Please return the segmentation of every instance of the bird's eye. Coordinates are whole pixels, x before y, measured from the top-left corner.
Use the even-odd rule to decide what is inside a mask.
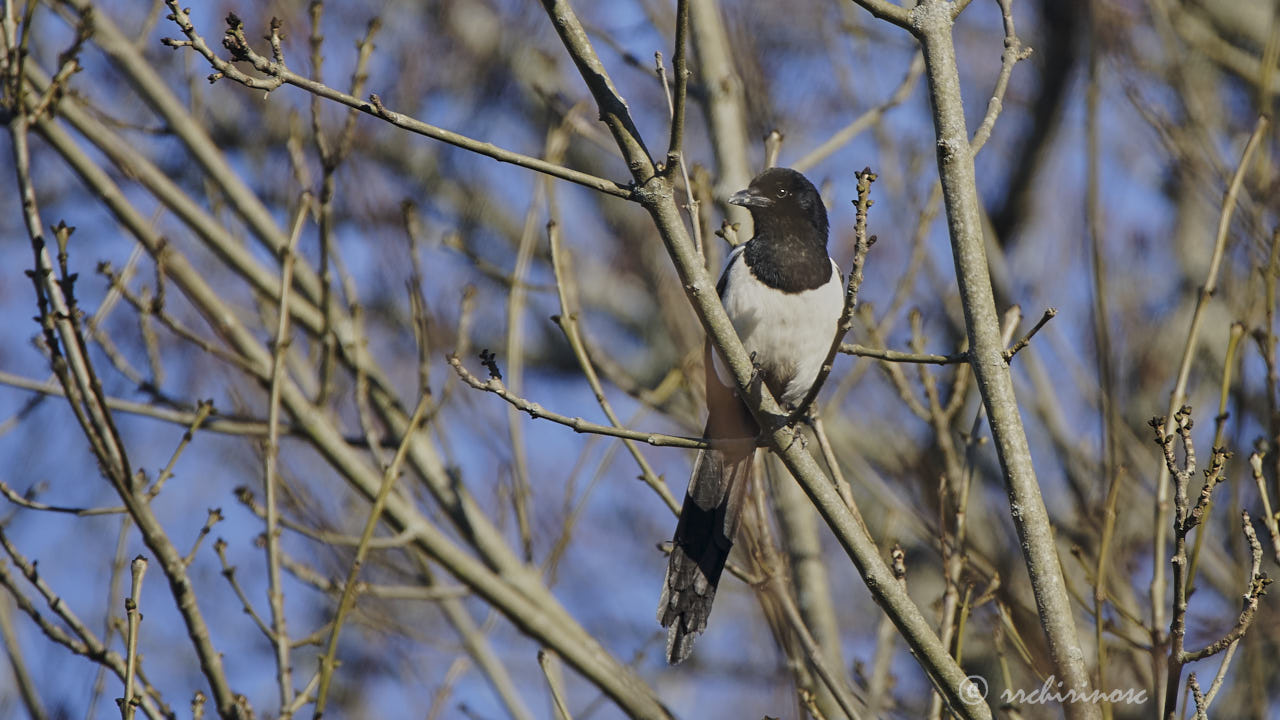
[[[776,196],[779,198],[783,198],[788,195],[788,191],[784,188],[781,188],[776,191]]]

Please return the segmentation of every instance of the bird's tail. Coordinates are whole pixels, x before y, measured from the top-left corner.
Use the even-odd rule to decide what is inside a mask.
[[[658,620],[668,631],[666,657],[669,664],[681,663],[690,654],[694,639],[705,629],[721,574],[729,556],[745,497],[755,451],[754,443],[755,423],[739,401],[726,413],[712,409],[705,435],[712,443],[711,447],[701,452],[696,460],[673,541],[666,578],[658,610]]]

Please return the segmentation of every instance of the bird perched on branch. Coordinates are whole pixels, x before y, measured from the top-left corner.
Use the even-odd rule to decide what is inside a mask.
[[[827,253],[828,223],[826,211],[817,189],[799,171],[772,167],[753,179],[748,188],[732,195],[728,202],[749,208],[756,228],[752,239],[732,252],[716,288],[722,304],[758,370],[759,377],[783,407],[794,407],[807,396],[831,347],[844,306],[841,271]],[[719,580],[732,546],[755,453],[759,426],[740,397],[732,377],[717,357],[707,357],[706,384],[708,418],[704,436],[711,445],[696,458],[674,539],[658,613],[659,622],[668,629],[666,660],[673,665],[689,657],[694,638],[705,629]]]

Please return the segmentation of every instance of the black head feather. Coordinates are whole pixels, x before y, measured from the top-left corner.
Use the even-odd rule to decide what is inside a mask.
[[[758,233],[764,229],[803,222],[809,224],[825,248],[828,232],[828,221],[825,207],[817,189],[805,176],[795,170],[774,167],[764,171],[751,181],[749,187],[731,196],[729,202],[747,207],[752,214]]]
[[[732,195],[728,202],[748,207],[753,217],[756,232],[744,249],[743,258],[754,276],[767,286],[790,293],[816,289],[830,280],[833,272],[831,262],[827,255],[828,219],[821,197],[814,185],[799,172],[784,168],[771,168],[758,175],[747,188]]]

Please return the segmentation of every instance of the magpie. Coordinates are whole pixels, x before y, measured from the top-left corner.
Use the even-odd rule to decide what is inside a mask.
[[[827,253],[828,219],[819,191],[799,172],[784,168],[770,168],[753,179],[748,188],[733,194],[728,202],[749,208],[756,229],[753,237],[731,253],[717,285],[719,297],[742,342],[758,369],[758,376],[784,408],[793,408],[804,399],[817,377],[833,341],[844,304],[841,270]],[[674,666],[689,657],[695,637],[705,629],[718,583],[732,546],[746,492],[760,428],[740,397],[728,370],[707,348],[706,397],[708,416],[704,437],[710,445],[697,456],[678,523],[658,611],[658,620],[668,631],[666,658]]]

